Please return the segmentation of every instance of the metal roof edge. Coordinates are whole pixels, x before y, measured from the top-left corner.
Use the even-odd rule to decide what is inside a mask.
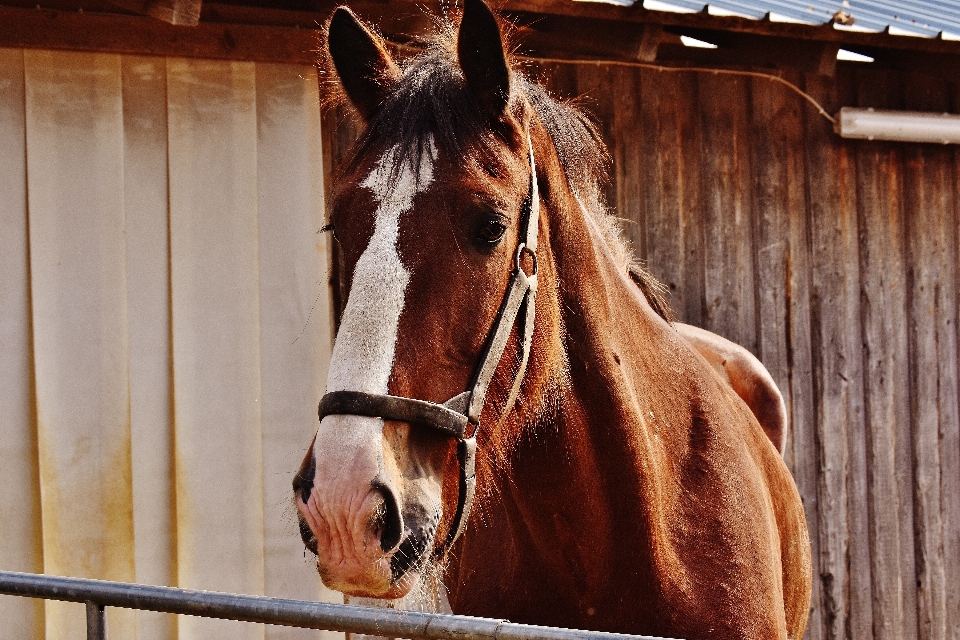
[[[628,6],[601,2],[586,2],[574,0],[502,0],[498,9],[508,13],[538,14],[655,24],[676,29],[687,28],[745,33],[754,35],[823,42],[834,44],[894,50],[905,50],[934,53],[960,54],[960,41],[949,37],[906,37],[881,31],[846,27],[832,23],[816,24],[788,21],[775,21],[764,18],[756,19],[738,16],[712,15],[705,10],[696,11],[679,7],[675,10],[665,11],[644,7],[640,1]],[[422,4],[417,0],[391,0],[400,4]],[[646,4],[660,7],[660,0],[646,0]]]

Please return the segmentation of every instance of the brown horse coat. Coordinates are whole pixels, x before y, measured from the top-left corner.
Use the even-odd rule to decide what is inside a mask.
[[[721,377],[749,407],[775,448],[782,454],[788,429],[788,419],[784,400],[770,374],[760,361],[746,349],[718,335],[697,327],[676,322],[672,324],[684,339],[700,353]]]
[[[594,178],[603,164],[595,132],[581,116],[508,68],[497,21],[481,0],[466,0],[454,56],[445,42],[398,68],[380,41],[342,8],[330,23],[329,49],[346,94],[369,125],[337,186],[331,213],[352,287],[332,360],[330,390],[361,384],[366,390],[441,403],[466,388],[502,299],[517,245],[518,214],[528,191],[527,139],[532,142],[540,193],[537,314],[530,360],[515,407],[504,407],[517,365],[513,357],[502,358],[484,406],[478,437],[477,505],[451,553],[430,567],[430,550],[442,547],[458,492],[453,442],[415,425],[355,416],[326,416],[294,484],[304,540],[318,555],[318,567],[326,584],[355,595],[401,597],[433,570],[442,572],[454,612],[530,623],[687,638],[800,638],[805,627],[810,598],[810,548],[800,499],[786,466],[753,412],[765,415],[741,381],[762,378],[740,349],[663,320],[631,279],[624,252],[597,200]],[[506,353],[517,353],[519,339],[514,335]]]

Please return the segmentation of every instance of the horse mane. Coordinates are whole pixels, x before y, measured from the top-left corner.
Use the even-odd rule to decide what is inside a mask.
[[[423,43],[423,50],[400,62],[401,74],[396,90],[390,92],[358,141],[351,156],[346,159],[340,171],[354,171],[359,159],[382,146],[383,139],[398,145],[394,179],[404,165],[420,168],[422,153],[433,153],[433,148],[456,157],[473,157],[489,173],[496,175],[505,170],[493,150],[499,133],[479,110],[464,81],[456,53],[457,27],[451,20],[436,17],[434,35]],[[551,137],[569,186],[585,213],[595,221],[619,266],[638,286],[655,312],[668,322],[675,320],[666,298],[667,290],[635,256],[615,217],[611,214],[603,194],[603,188],[608,182],[612,160],[595,122],[571,101],[558,100],[545,88],[518,71],[517,61],[511,60],[512,75],[510,109],[519,110],[525,97]],[[333,82],[327,103],[349,104],[340,84]],[[328,54],[320,67],[328,79],[337,77]]]

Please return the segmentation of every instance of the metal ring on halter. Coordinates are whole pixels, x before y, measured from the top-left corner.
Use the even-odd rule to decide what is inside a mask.
[[[527,274],[525,270],[524,273],[528,277],[532,277],[537,275],[538,265],[536,253],[532,250],[522,241],[517,248],[515,256],[515,271],[522,271],[521,261],[524,253],[530,256],[533,262],[533,266],[532,273]]]

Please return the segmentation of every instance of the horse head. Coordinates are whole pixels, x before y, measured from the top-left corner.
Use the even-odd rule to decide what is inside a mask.
[[[343,92],[367,126],[339,177],[330,208],[330,225],[339,244],[349,288],[331,359],[319,430],[294,482],[303,540],[317,555],[319,572],[326,586],[354,595],[394,598],[406,595],[434,559],[442,558],[467,519],[474,489],[474,449],[480,449],[476,475],[490,474],[526,425],[542,414],[549,400],[549,390],[563,383],[564,368],[557,287],[549,243],[536,243],[550,234],[549,218],[539,210],[560,164],[525,90],[529,83],[510,69],[497,20],[482,0],[466,0],[460,26],[400,67],[382,42],[344,7],[337,10],[328,24],[328,53]]]

